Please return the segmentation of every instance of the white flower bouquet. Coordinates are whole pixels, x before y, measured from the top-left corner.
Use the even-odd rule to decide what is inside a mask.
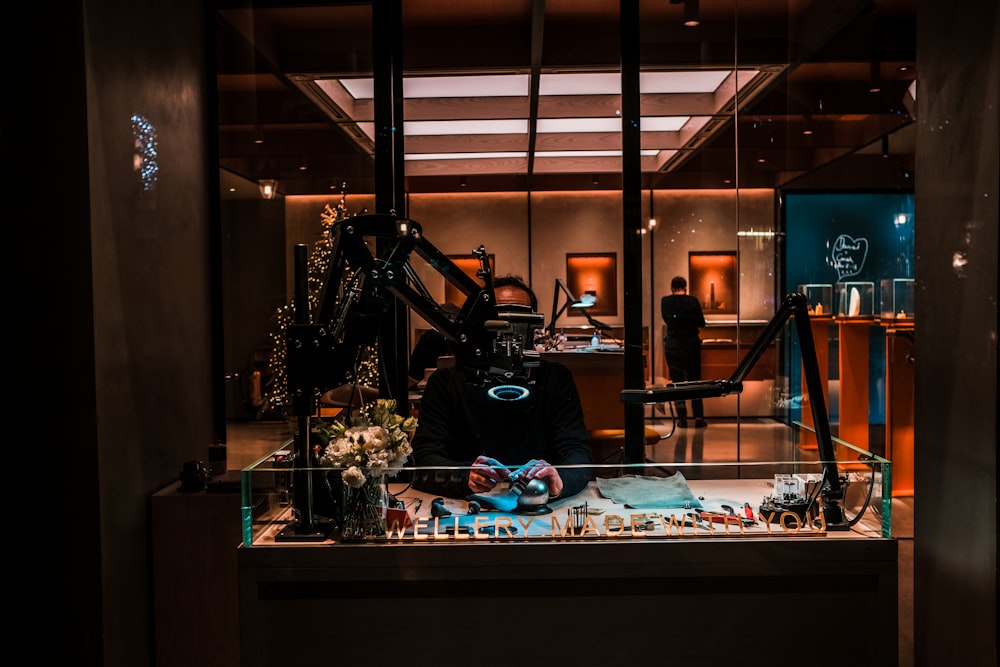
[[[397,402],[392,399],[378,399],[352,412],[349,421],[353,425],[349,427],[341,421],[334,421],[330,424],[317,422],[318,435],[327,443],[320,459],[321,464],[343,469],[341,474],[344,485],[359,489],[370,479],[378,479],[385,475],[394,476],[400,467],[404,465],[412,451],[409,439],[418,425],[415,417],[404,417],[396,413]]]

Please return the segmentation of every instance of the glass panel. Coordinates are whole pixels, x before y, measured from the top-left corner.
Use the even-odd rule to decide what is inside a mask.
[[[541,351],[574,366],[590,430],[623,428],[621,347],[628,292],[623,236],[620,5],[616,0],[480,3],[451,0],[409,0],[402,4],[402,40],[374,35],[369,4],[219,10],[218,106],[227,388],[226,415],[229,420],[284,420],[290,415],[283,385],[282,327],[292,289],[292,248],[306,243],[321,263],[326,232],[334,221],[374,209],[373,42],[402,59],[405,154],[397,176],[405,181],[408,212],[442,253],[461,262],[482,245],[496,274],[519,274],[531,282],[550,330]],[[883,284],[888,284],[893,314],[902,312],[912,276],[912,228],[913,2],[672,2],[641,0],[639,33],[642,190],[642,320],[647,382],[667,384],[660,302],[675,275],[684,276],[706,314],[702,351],[702,379],[727,379],[752,349],[787,295],[804,286],[830,286],[829,319],[836,315],[838,291],[853,281],[870,286],[869,325],[817,320],[812,327],[834,434],[874,453],[884,454],[887,361],[879,334]],[[667,403],[645,405],[646,425],[662,437],[645,449],[659,464],[732,466],[798,458],[758,451],[753,428],[812,424],[796,336],[786,327],[767,345],[737,394],[705,400],[708,430],[679,428]],[[796,197],[832,197],[828,212],[855,195],[904,201],[885,234],[871,235],[870,274],[840,275],[831,251],[842,233],[844,249],[863,234],[844,228],[846,212],[821,225],[795,211]],[[413,266],[437,301],[448,301],[448,290],[432,266]],[[865,369],[850,391],[868,398],[859,405],[844,405],[845,373]],[[411,346],[430,325],[414,313],[408,325]],[[262,180],[276,180],[276,199],[261,198]],[[805,432],[798,443],[809,451],[816,439]],[[699,25],[683,24],[697,4]],[[570,307],[589,299],[591,309]]]
[[[374,165],[370,138],[361,130],[365,103],[333,83],[342,78],[372,77],[372,17],[368,4],[320,7],[259,8],[253,5],[217,11],[217,114],[220,169],[220,209],[226,385],[225,413],[228,422],[284,419],[288,415],[284,361],[284,328],[291,319],[293,246],[308,243],[317,273],[322,259],[324,233],[334,219],[372,207]],[[273,198],[264,197],[259,182],[273,181]]]
[[[644,89],[640,99],[643,123],[665,118],[675,119],[677,131],[644,136],[644,148],[659,148],[656,159],[644,164],[651,219],[645,235],[648,259],[646,287],[648,310],[643,316],[652,328],[650,381],[657,387],[680,381],[729,379],[754,337],[774,312],[756,305],[772,296],[771,285],[760,278],[761,253],[767,262],[766,248],[753,255],[744,252],[738,233],[744,227],[764,228],[774,217],[757,193],[738,191],[733,122],[738,109],[765,89],[780,70],[738,60],[737,9],[735,2],[687,3],[643,2],[641,19],[642,75],[651,82]],[[740,460],[738,419],[743,415],[770,416],[768,387],[773,381],[764,364],[748,380],[741,395],[663,404],[650,408],[649,417],[655,421],[676,418],[679,439],[691,439],[684,427],[700,423],[697,418],[706,417],[709,429],[722,422],[737,423],[735,460]],[[701,342],[690,342],[692,329],[684,314],[696,300],[706,324],[697,331]],[[747,280],[743,262],[752,263],[754,280]],[[748,320],[758,325],[755,330],[743,331]],[[674,280],[683,280],[683,286],[673,289]]]
[[[514,481],[504,481],[487,493],[438,494],[440,480],[464,480],[471,468],[390,468],[381,483],[385,494],[372,501],[380,517],[377,531],[359,541],[387,544],[460,540],[691,539],[816,536],[867,538],[891,537],[891,463],[838,439],[836,465],[826,465],[807,450],[791,447],[792,458],[738,463],[719,462],[622,464],[614,461],[587,466],[592,482],[578,494],[564,498],[550,498],[544,482],[517,483],[517,468],[507,469]],[[242,470],[244,545],[255,546],[311,541],[334,544],[358,541],[341,535],[355,505],[342,499],[347,485],[338,467],[292,468],[291,441]],[[295,488],[309,475],[315,496],[313,530],[302,534]],[[837,474],[842,484],[842,499],[835,502],[820,491],[823,474]],[[790,430],[794,440],[808,427],[796,423]],[[562,476],[581,466],[556,466]]]
[[[812,324],[833,434],[871,451],[886,454],[887,405],[895,399],[885,390],[894,374],[885,356],[885,327],[896,323],[878,322],[880,280],[913,277],[913,126],[915,106],[915,19],[913,1],[870,4],[805,2],[780,23],[786,33],[788,72],[776,84],[766,103],[745,108],[738,126],[741,154],[740,167],[745,179],[773,175],[779,260],[775,283],[778,297],[798,290],[824,301],[822,310],[814,307]],[[780,418],[812,423],[810,394],[803,387],[797,339],[781,340],[774,414]],[[750,23],[740,25],[741,35],[755,30]]]

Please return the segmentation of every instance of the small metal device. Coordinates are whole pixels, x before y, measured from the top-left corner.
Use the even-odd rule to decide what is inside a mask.
[[[517,497],[517,512],[524,514],[546,514],[552,511],[547,505],[550,496],[548,488],[545,482],[539,479],[527,479],[524,474],[536,461],[530,461],[511,474],[509,480],[511,493]]]

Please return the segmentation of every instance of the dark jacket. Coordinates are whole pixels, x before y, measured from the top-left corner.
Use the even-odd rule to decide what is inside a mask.
[[[685,294],[672,294],[661,298],[661,315],[664,322],[667,326],[667,332],[665,340],[669,346],[672,341],[683,344],[699,339],[699,328],[707,326],[700,303],[695,297]]]
[[[540,366],[531,370],[532,390],[528,397],[518,401],[500,401],[487,397],[486,388],[476,384],[470,370],[459,367],[441,368],[429,377],[421,402],[417,429],[413,438],[413,461],[416,466],[471,466],[478,455],[490,456],[509,466],[518,466],[532,459],[544,459],[554,466],[592,463],[589,438],[577,389],[569,369],[561,364],[543,360]],[[414,487],[443,496],[463,498],[470,494],[467,469],[434,476],[420,473],[415,476]],[[592,472],[588,467],[559,469],[564,485],[561,497],[575,495],[586,487]]]

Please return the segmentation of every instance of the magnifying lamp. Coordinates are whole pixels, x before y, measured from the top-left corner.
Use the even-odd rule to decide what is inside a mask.
[[[564,280],[556,277],[551,311],[553,314],[546,328],[550,335],[554,335],[556,320],[569,308],[577,309],[583,313],[587,320],[595,329],[609,330],[613,328],[593,318],[586,310],[594,306],[597,298],[595,294],[586,293],[579,299],[573,294]],[[559,301],[560,293],[564,294],[566,300],[560,308]]]
[[[597,295],[590,293],[585,293],[580,300],[570,305],[571,308],[580,310],[590,324],[597,330],[611,330],[612,327],[596,319],[586,311],[596,304]]]

